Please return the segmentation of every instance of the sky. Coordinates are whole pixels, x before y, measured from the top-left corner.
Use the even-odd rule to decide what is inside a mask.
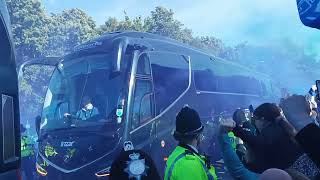
[[[119,1],[111,0],[43,0],[45,8],[49,14],[51,12],[57,13],[69,8],[79,8],[83,10],[95,20],[99,26],[103,24],[108,17],[124,18],[124,11],[130,16],[140,16],[144,17],[150,15],[150,11],[154,10],[155,6],[162,6],[171,9],[175,12],[175,18],[182,22],[185,26],[191,29],[195,35],[203,35],[214,36],[221,39],[228,45],[235,45],[239,43],[247,41],[248,43],[261,45],[281,39],[291,39],[303,48],[308,53],[316,54],[320,58],[320,30],[305,27],[300,21],[297,10],[296,4],[296,0],[225,0],[200,0],[198,1],[190,0],[123,0]]]

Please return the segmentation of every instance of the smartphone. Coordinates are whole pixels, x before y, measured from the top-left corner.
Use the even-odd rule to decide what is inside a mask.
[[[246,120],[250,120],[251,116],[251,111],[249,109],[245,109],[243,110],[245,115]]]

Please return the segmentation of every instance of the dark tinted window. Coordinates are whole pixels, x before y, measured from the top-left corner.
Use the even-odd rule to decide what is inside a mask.
[[[152,68],[152,72],[154,84],[155,97],[156,101],[155,100],[156,106],[156,114],[158,115],[167,108],[188,88],[189,82],[189,67],[188,60],[182,56],[177,54],[158,52],[152,52],[149,54]]]
[[[138,62],[137,73],[137,74],[144,75],[149,75],[151,74],[150,70],[150,66],[149,59],[146,53],[145,53],[141,55]]]
[[[195,84],[197,89],[199,90],[206,91],[218,91],[218,80],[216,75],[210,69],[206,69],[204,70],[198,70],[194,71]]]
[[[204,91],[230,93],[249,94],[258,95],[262,95],[262,86],[261,82],[256,79],[260,76],[251,70],[237,64],[231,62],[218,59],[212,59],[208,56],[200,55],[192,57],[193,61],[192,65],[193,65],[194,74],[196,89],[202,91]]]
[[[152,119],[153,115],[152,110],[152,85],[150,80],[141,80],[137,79],[136,81],[134,95],[133,103],[132,120],[132,129],[134,129],[148,120]]]
[[[0,57],[1,57],[0,61],[0,65],[6,65],[11,59],[11,46],[9,36],[8,36],[6,28],[4,22],[1,21],[1,13],[0,16],[0,49]]]
[[[3,148],[3,159],[5,163],[8,163],[17,160],[18,158],[15,151],[16,146],[15,139],[16,139],[15,134],[15,129],[14,110],[13,97],[5,95],[2,94],[2,119],[3,135],[2,133],[4,147]]]

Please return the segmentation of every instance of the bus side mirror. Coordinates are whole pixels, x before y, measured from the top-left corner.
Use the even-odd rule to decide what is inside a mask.
[[[37,116],[35,119],[35,126],[37,135],[39,136],[41,121],[41,116]]]
[[[297,5],[299,13],[299,16],[301,20],[304,25],[310,27],[320,29],[320,0],[297,0]]]

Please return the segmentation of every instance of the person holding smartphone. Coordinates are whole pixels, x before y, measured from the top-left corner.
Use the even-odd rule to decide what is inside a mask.
[[[314,123],[318,126],[320,127],[320,107],[318,106],[319,102],[319,97],[318,86],[320,82],[320,81],[317,80],[316,83],[316,85],[312,85],[312,86],[309,91],[307,95],[306,96],[306,100],[309,101],[311,110],[311,116],[313,120],[314,118]]]
[[[284,169],[289,167],[294,163],[296,159],[302,155],[302,150],[286,132],[283,128],[276,123],[276,118],[281,115],[281,111],[276,104],[268,103],[264,103],[256,108],[253,113],[252,122],[256,129],[256,133],[254,133],[245,129],[238,124],[232,129],[235,135],[243,140],[245,144],[249,147],[250,151],[250,157],[249,168],[257,173],[261,173],[267,169],[272,168],[277,168]]]
[[[303,174],[293,169],[288,169],[284,170],[272,168],[273,169],[268,169],[261,174],[250,171],[241,161],[232,147],[232,142],[227,134],[235,128],[236,124],[233,120],[229,119],[224,119],[220,121],[219,135],[218,137],[219,143],[222,149],[222,153],[225,165],[228,170],[230,174],[234,179],[243,180],[270,180],[268,179],[277,180],[293,180],[297,179],[302,180],[307,180],[310,179]]]

